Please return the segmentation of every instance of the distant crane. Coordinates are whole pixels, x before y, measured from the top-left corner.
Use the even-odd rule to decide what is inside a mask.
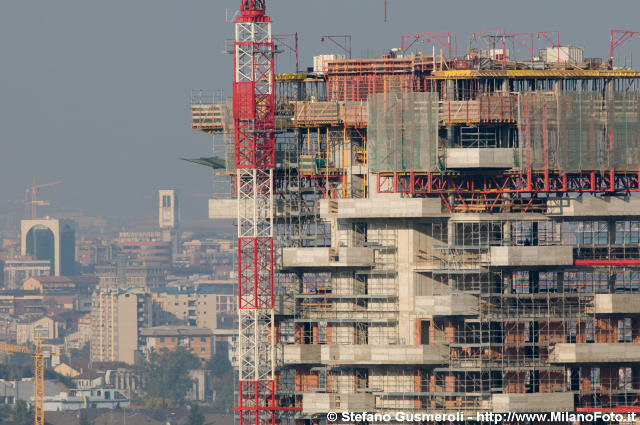
[[[34,360],[34,425],[44,425],[44,359],[45,355],[41,349],[40,331],[38,329],[36,340],[36,348],[32,352],[28,346],[0,343],[0,351],[3,351],[9,354],[18,353],[31,354]],[[47,356],[57,356],[60,354],[52,353]]]
[[[0,200],[0,203],[2,203],[23,204],[25,207],[25,218],[27,217],[27,213],[29,208],[29,205],[31,205],[31,201],[21,200]],[[38,200],[34,202],[38,205],[45,206],[49,206],[52,204],[48,201],[42,200]]]
[[[48,203],[42,203],[36,199],[38,190],[42,188],[49,187],[62,183],[61,181],[55,181],[41,184],[37,184],[35,176],[34,175],[32,183],[25,191],[25,198],[24,202],[25,206],[25,217],[29,216],[28,215],[28,210],[29,204],[31,207],[31,219],[37,219],[37,214],[36,205],[48,205]]]

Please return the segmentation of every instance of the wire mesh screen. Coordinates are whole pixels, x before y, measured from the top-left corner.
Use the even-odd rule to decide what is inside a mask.
[[[389,171],[424,170],[436,170],[438,163],[437,149],[438,113],[438,93],[380,93],[369,98],[368,125],[368,154],[369,166],[372,172]]]
[[[637,171],[639,162],[640,124],[640,96],[636,93],[616,93],[606,100],[601,92],[589,91],[557,94],[553,93],[538,93],[522,96],[520,101],[518,125],[519,129],[522,163],[524,169],[541,170],[545,168],[563,173],[577,173],[587,171],[604,171],[612,168],[619,171]]]

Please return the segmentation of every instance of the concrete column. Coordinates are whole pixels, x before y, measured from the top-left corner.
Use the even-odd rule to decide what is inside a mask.
[[[455,83],[456,81],[452,79],[447,79],[445,85],[446,83],[445,90],[445,99],[448,100],[455,100]]]

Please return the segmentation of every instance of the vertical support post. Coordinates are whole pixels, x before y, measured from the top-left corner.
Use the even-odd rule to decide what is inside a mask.
[[[274,328],[273,303],[274,258],[273,251],[273,171],[275,164],[275,95],[274,48],[269,17],[265,15],[265,0],[242,0],[241,13],[235,24],[233,106],[235,133],[235,156],[237,203],[238,254],[238,324],[239,400],[235,410],[239,411],[240,425],[263,425],[275,423],[274,364],[274,338],[268,337]]]

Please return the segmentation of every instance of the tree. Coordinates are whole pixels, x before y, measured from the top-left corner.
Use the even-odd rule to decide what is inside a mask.
[[[216,353],[206,365],[207,369],[212,370],[212,387],[215,391],[215,399],[212,404],[212,408],[228,411],[234,406],[234,387],[235,377],[233,368],[228,359],[228,346],[225,344],[219,344],[217,348]]]
[[[159,352],[151,350],[142,359],[138,368],[142,378],[142,391],[145,397],[145,401],[150,408],[166,408],[170,406],[182,405],[188,392],[191,388],[193,382],[189,377],[189,371],[200,367],[200,361],[196,356],[184,347],[179,347],[171,351],[163,349]]]
[[[17,400],[16,405],[14,413],[14,417],[16,421],[26,421],[33,420],[33,415],[34,415],[32,407],[29,407],[26,401],[22,400]]]
[[[94,425],[95,423],[94,421],[90,421],[88,417],[88,415],[86,411],[82,411],[80,414],[80,425]]]
[[[185,425],[205,425],[205,416],[198,410],[198,406],[195,404],[190,404],[189,409],[189,413],[184,424]]]

